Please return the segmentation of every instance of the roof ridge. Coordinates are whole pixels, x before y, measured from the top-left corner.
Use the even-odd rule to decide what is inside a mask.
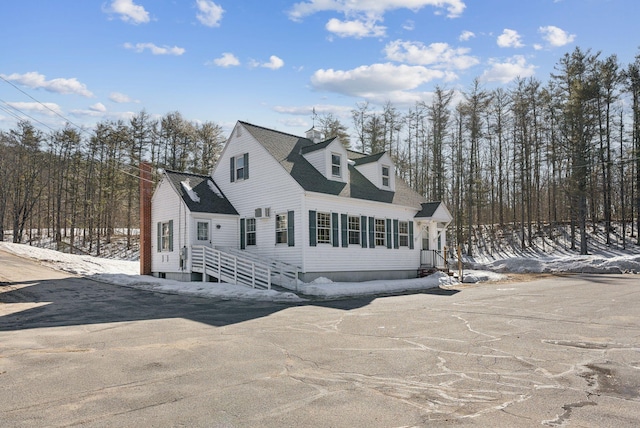
[[[264,130],[281,134],[286,135],[291,137],[307,139],[306,137],[301,137],[303,136],[296,135],[282,131],[277,130],[258,125],[253,124],[245,121],[238,120],[238,123],[240,123],[244,125],[248,125],[257,128]]]

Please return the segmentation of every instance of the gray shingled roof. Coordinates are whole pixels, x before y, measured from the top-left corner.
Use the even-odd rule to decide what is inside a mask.
[[[353,165],[349,165],[350,179],[349,183],[345,183],[329,180],[312,166],[301,154],[306,151],[312,151],[318,146],[309,139],[258,126],[240,121],[247,130],[283,167],[301,186],[304,190],[352,198],[369,200],[413,207],[419,210],[426,199],[412,189],[400,178],[396,177],[396,188],[395,192],[380,189],[363,176]],[[348,150],[349,159],[362,163],[370,162],[378,159],[383,154],[367,155]],[[328,144],[329,140],[317,144]]]
[[[438,208],[440,206],[441,202],[429,202],[421,204],[421,210],[413,217],[420,218],[428,218],[433,216],[435,212]]]
[[[222,214],[230,214],[237,215],[238,213],[232,205],[226,198],[210,176],[208,176],[165,170],[166,175],[191,212]],[[182,184],[183,181],[188,181],[190,187],[196,193],[200,200],[199,202],[193,200],[189,195]],[[218,191],[214,191],[210,186],[212,185]]]

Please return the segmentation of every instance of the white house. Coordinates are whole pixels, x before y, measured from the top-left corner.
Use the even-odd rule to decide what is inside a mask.
[[[452,217],[442,202],[428,202],[396,175],[393,161],[387,153],[368,155],[347,150],[336,137],[321,142],[313,128],[305,138],[238,121],[210,177],[166,170],[151,200],[151,270],[154,275],[184,280],[217,278],[227,281],[233,274],[221,275],[225,263],[238,271],[248,259],[272,266],[289,266],[300,280],[307,282],[325,276],[335,281],[353,281],[416,277],[421,266],[442,266],[447,229]],[[215,259],[218,268],[205,269]],[[256,271],[256,266],[241,269]]]

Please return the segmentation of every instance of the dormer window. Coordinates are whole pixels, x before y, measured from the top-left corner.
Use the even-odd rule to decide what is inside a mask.
[[[341,177],[341,156],[340,154],[332,153],[331,158],[332,166],[331,164],[332,176],[337,177]]]
[[[382,186],[385,187],[389,187],[390,185],[390,167],[388,166],[382,166]]]

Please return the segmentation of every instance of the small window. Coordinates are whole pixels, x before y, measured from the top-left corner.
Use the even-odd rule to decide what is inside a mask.
[[[384,219],[375,219],[375,247],[382,247],[386,246],[386,225]]]
[[[398,225],[399,227],[398,233],[399,245],[401,247],[408,247],[409,245],[409,229],[408,222],[406,221],[399,221]]]
[[[245,171],[244,156],[237,156],[235,160],[235,172],[236,180],[243,180],[245,177]]]
[[[360,245],[360,216],[348,216],[348,244]]]
[[[320,211],[317,215],[317,243],[331,243],[331,217],[330,213],[320,213]]]
[[[197,224],[197,240],[200,241],[209,241],[209,222],[198,221]]]
[[[287,214],[276,214],[276,244],[288,244],[288,229]]]
[[[382,166],[382,186],[385,187],[389,187],[390,185],[390,167],[386,166]]]
[[[254,218],[250,218],[246,219],[246,244],[247,246],[252,245],[256,246],[256,219]]]
[[[332,153],[331,157],[332,163],[332,175],[335,177],[341,177],[341,155]]]

